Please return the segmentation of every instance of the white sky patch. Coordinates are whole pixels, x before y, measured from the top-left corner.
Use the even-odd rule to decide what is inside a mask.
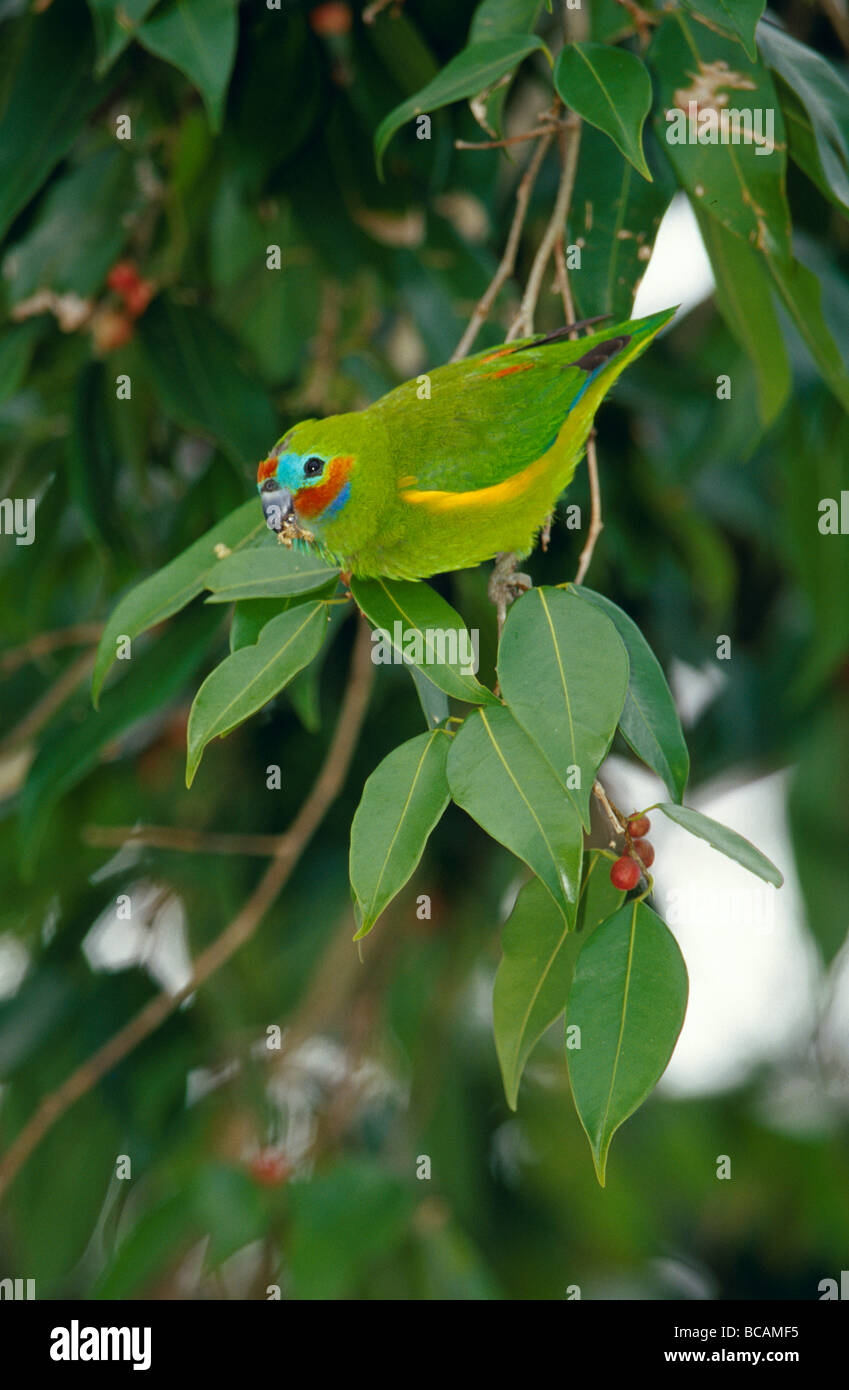
[[[668,1094],[683,1096],[713,1093],[741,1084],[760,1064],[787,1057],[800,1065],[805,1059],[816,1018],[821,974],[817,951],[807,931],[786,819],[786,774],[779,772],[730,789],[717,786],[687,799],[689,805],[744,835],[776,863],[786,878],[782,890],[776,890],[657,812],[652,812],[650,838],[655,847],[655,900],[681,947],[690,978],[690,995],[684,1027],[660,1087]],[[640,767],[615,757],[608,760],[603,778],[618,805],[625,811],[669,798],[657,778]]]
[[[680,308],[676,321],[709,296],[713,291],[715,280],[695,216],[685,193],[679,191],[674,197],[661,223],[651,257],[635,298],[632,317],[642,317],[677,304]]]

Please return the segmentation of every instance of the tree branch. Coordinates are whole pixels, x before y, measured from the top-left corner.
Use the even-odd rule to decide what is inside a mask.
[[[0,1197],[26,1160],[51,1128],[69,1109],[170,1016],[253,936],[262,918],[287,881],[299,857],[343,785],[365,715],[373,677],[369,628],[361,619],[355,642],[347,688],[330,747],[310,793],[288,830],[280,838],[278,850],[246,902],[222,933],[198,955],[190,982],[174,994],[162,991],[77,1069],[58,1088],[45,1097],[0,1160]]]

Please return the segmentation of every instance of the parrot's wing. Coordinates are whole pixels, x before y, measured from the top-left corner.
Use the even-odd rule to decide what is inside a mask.
[[[575,411],[576,432],[582,444],[599,400],[626,365],[639,355],[673,310],[572,341],[562,330],[545,338],[510,343],[438,369],[391,392],[370,408],[386,429],[400,492],[413,498],[418,492],[441,491],[462,494],[507,483],[545,455],[558,438],[567,418]]]

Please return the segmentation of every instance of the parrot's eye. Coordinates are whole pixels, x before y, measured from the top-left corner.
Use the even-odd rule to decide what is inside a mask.
[[[324,461],[316,455],[307,459],[303,467],[304,476],[309,477],[317,477],[323,471],[324,465]]]
[[[269,493],[277,490],[278,485],[275,479],[269,478],[262,484],[262,492]]]

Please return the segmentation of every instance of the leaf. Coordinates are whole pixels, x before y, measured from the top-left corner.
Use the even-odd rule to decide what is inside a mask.
[[[765,426],[773,422],[788,398],[792,382],[791,370],[779,320],[773,304],[771,283],[761,260],[753,249],[725,229],[719,221],[706,215],[700,206],[695,205],[694,209],[715,277],[714,295],[720,311],[731,332],[753,363],[758,381],[759,414]]]
[[[263,598],[280,597],[303,593],[325,586],[338,575],[338,569],[327,565],[312,552],[294,549],[288,550],[276,543],[236,553],[220,561],[205,577],[205,587],[211,591],[210,603],[220,603],[249,598]]]
[[[685,7],[698,19],[707,24],[709,28],[715,28],[740,40],[751,60],[756,58],[755,30],[765,7],[765,0],[682,0]]]
[[[845,692],[841,691],[813,719],[807,721],[790,787],[787,806],[796,867],[803,896],[808,927],[827,965],[831,963],[844,945],[849,927],[849,876],[846,871],[846,846],[849,841],[849,798],[845,795],[849,771],[849,722],[846,717]]]
[[[468,36],[468,44],[507,38],[514,34],[533,34],[542,4],[542,0],[481,0],[474,13]],[[514,75],[508,72],[492,86],[472,98],[470,102],[472,113],[484,129],[495,138],[500,134],[502,111]]]
[[[462,658],[473,656],[470,635],[460,615],[427,584],[421,582],[354,579],[350,587],[355,601],[371,623],[385,635],[384,643],[375,645],[373,659],[379,664],[390,659],[389,650],[397,655],[395,659],[423,669],[431,682],[448,695],[475,704],[496,703],[496,699],[467,669],[473,662]]]
[[[678,11],[663,18],[646,56],[655,79],[659,98],[654,115],[655,130],[681,185],[692,198],[731,232],[757,248],[786,260],[790,255],[790,215],[785,192],[786,155],[785,130],[773,83],[765,65],[748,61],[738,44],[691,22]],[[699,143],[688,119],[690,103],[696,101],[702,120],[714,120],[714,136],[725,136],[725,143]],[[726,120],[726,130],[719,129],[720,119]],[[770,119],[773,147],[770,152]]]
[[[534,51],[547,51],[541,39],[535,35],[512,35],[508,37],[474,43],[463,50],[448,62],[435,78],[417,93],[390,111],[377,128],[374,139],[375,157],[378,170],[382,177],[383,155],[393,135],[409,120],[425,112],[429,112],[482,92]]]
[[[472,712],[455,736],[449,753],[447,773],[452,798],[491,836],[514,853],[541,879],[570,924],[574,922],[580,879],[583,840],[580,819],[562,784],[535,744],[506,708],[500,707]]]
[[[656,808],[694,835],[707,841],[712,847],[740,864],[749,871],[778,888],[783,884],[783,876],[776,866],[750,842],[736,832],[688,807],[667,803],[658,803]]]
[[[651,183],[638,176],[632,164],[610,148],[607,136],[589,124],[583,129],[570,218],[570,243],[581,245],[581,270],[570,281],[579,315],[611,314],[616,321],[631,316],[634,299],[646,269],[662,218],[677,186],[650,125],[644,131],[644,150],[652,177]]]
[[[849,210],[849,85],[841,74],[815,50],[799,42],[773,25],[762,24],[758,32],[758,42],[764,60],[798,99],[782,100],[782,107],[788,120],[791,155],[804,170],[840,206]]]
[[[366,782],[351,828],[350,855],[350,878],[359,925],[355,941],[368,934],[384,910],[410,878],[420,860],[427,839],[444,812],[450,798],[446,774],[446,763],[451,740],[444,730],[438,729],[420,735],[396,747],[379,765]]]
[[[585,941],[600,923],[605,920],[620,908],[626,896],[623,891],[615,888],[610,879],[611,861],[597,850],[590,850],[587,855],[575,928],[579,941]]]
[[[499,646],[498,672],[502,695],[512,713],[545,755],[561,782],[572,792],[585,826],[589,828],[589,805],[594,777],[612,742],[628,687],[628,657],[614,625],[598,608],[577,595],[549,587],[533,588],[511,607]],[[576,787],[574,770],[578,770]]]
[[[610,137],[624,156],[647,181],[653,179],[642,150],[642,127],[652,105],[652,85],[648,71],[640,58],[629,51],[598,43],[568,43],[562,50],[555,65],[554,81],[557,92],[568,107]]]
[[[766,260],[784,304],[809,350],[824,380],[845,410],[849,411],[849,374],[822,312],[822,289],[817,276],[797,259],[784,264],[767,255]]]
[[[217,613],[201,608],[167,631],[151,650],[131,659],[126,676],[105,695],[99,715],[90,714],[82,723],[72,719],[63,721],[48,733],[31,767],[20,796],[20,833],[24,868],[31,868],[45,819],[51,807],[97,765],[105,746],[112,743],[142,718],[162,709],[184,688],[201,664],[220,619]]]
[[[636,624],[623,610],[602,595],[582,586],[576,586],[575,592],[601,609],[612,621],[625,645],[630,665],[628,689],[619,722],[620,731],[636,755],[663,780],[677,801],[683,797],[689,773],[689,754],[673,699],[660,664]]]
[[[104,101],[111,87],[92,81],[93,45],[86,10],[79,4],[65,4],[48,17],[37,17],[31,23],[28,44],[16,64],[14,79],[0,121],[0,238],[4,237],[9,227],[69,150],[87,116]]]
[[[183,72],[202,95],[213,131],[220,130],[225,98],[235,57],[238,35],[237,0],[205,0],[202,7],[189,0],[170,0],[136,30],[136,37],[150,52],[170,63]]]
[[[228,656],[210,673],[198,691],[191,709],[188,723],[186,785],[191,786],[205,747],[214,738],[224,736],[273,698],[293,677],[315,657],[325,637],[328,618],[327,603],[318,601],[301,604],[273,619],[263,627],[256,645],[241,648]]]
[[[135,36],[138,27],[158,2],[158,0],[88,0],[97,40],[98,56],[95,70],[98,75],[105,73]]]
[[[579,954],[567,1008],[567,1029],[580,1028],[580,1047],[566,1046],[569,1076],[577,1111],[590,1143],[598,1181],[604,1186],[608,1152],[613,1133],[648,1096],[669,1062],[685,1016],[688,990],[687,972],[676,941],[661,919],[643,901],[628,902],[597,928]]]
[[[295,1300],[327,1300],[352,1297],[372,1265],[380,1260],[384,1266],[391,1252],[409,1237],[413,1193],[394,1173],[365,1158],[343,1158],[319,1169],[307,1180],[291,1184],[288,1195],[291,1214],[287,1256]]]
[[[109,419],[108,389],[105,368],[102,362],[90,361],[83,366],[77,379],[73,406],[71,434],[68,443],[68,474],[71,496],[81,512],[93,537],[102,544],[120,545],[121,536],[115,500],[115,489],[120,470],[120,457]]]
[[[295,595],[280,599],[270,599],[264,598],[240,600],[235,605],[231,622],[229,642],[231,653],[243,647],[256,644],[262,630],[271,619],[319,596],[320,595]],[[322,592],[321,597],[330,597],[331,594]]]
[[[245,461],[262,459],[279,433],[276,417],[264,392],[238,364],[239,350],[229,333],[201,308],[178,305],[166,295],[158,296],[137,323],[136,330],[145,368],[155,388],[161,409],[181,425],[217,442],[243,471]]]
[[[502,935],[502,958],[496,974],[493,992],[493,1022],[495,1041],[507,1102],[515,1111],[521,1078],[528,1059],[538,1040],[565,1008],[575,963],[582,940],[570,927],[564,914],[539,879],[533,879],[522,888]]]
[[[447,719],[450,712],[447,696],[425,674],[421,669],[415,666],[409,666],[409,670],[415,686],[427,727],[431,728]]]
[[[197,541],[162,569],[135,587],[119,601],[107,621],[98,646],[92,682],[92,697],[96,707],[104,680],[116,658],[116,644],[120,638],[134,638],[184,607],[203,590],[206,575],[218,561],[214,548],[221,544],[235,550],[255,542],[266,530],[264,519],[257,515],[256,501],[250,500],[209,530]]]

